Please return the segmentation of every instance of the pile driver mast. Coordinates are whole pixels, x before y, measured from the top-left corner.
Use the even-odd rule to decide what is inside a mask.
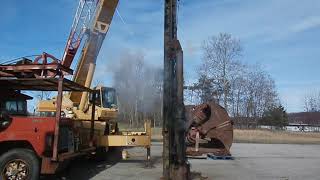
[[[185,133],[185,116],[183,98],[183,52],[177,36],[177,0],[165,0],[164,19],[164,86],[163,109],[163,140],[164,138],[163,147],[163,177],[168,180],[177,179],[185,180],[189,179],[190,173],[190,168],[186,156]]]

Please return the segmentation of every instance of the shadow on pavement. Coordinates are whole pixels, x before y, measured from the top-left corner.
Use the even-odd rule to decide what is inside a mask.
[[[126,160],[122,160],[121,163],[129,163],[140,164],[141,166],[139,167],[144,168],[150,169],[155,168],[155,165],[158,164],[162,163],[162,156],[151,156],[151,157],[150,161],[138,159],[130,159],[130,158]]]
[[[91,178],[95,176],[100,173],[100,172],[110,168],[116,164],[121,161],[121,149],[112,149],[112,150],[107,153],[106,152],[105,158],[89,157],[80,157],[70,162],[65,169],[58,173],[54,175],[44,176],[41,177],[41,180],[86,180]]]

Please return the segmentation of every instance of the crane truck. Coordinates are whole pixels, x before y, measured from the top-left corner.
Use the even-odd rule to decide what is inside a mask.
[[[0,64],[0,91],[1,95],[0,102],[0,178],[5,180],[10,179],[39,179],[39,174],[53,174],[67,160],[82,155],[93,153],[96,151],[96,147],[97,138],[94,134],[94,113],[92,113],[91,122],[91,127],[87,137],[80,135],[84,133],[81,126],[81,121],[75,121],[64,116],[61,110],[63,92],[68,91],[85,91],[92,94],[94,100],[96,96],[96,91],[78,84],[64,77],[71,74],[72,70],[62,65],[60,61],[54,58],[50,55],[45,53],[35,59],[41,59],[44,61],[31,61],[28,59],[20,59],[13,64]],[[54,116],[38,116],[30,115],[27,111],[27,101],[33,98],[28,95],[21,92],[23,91],[53,91],[57,92],[56,111]],[[96,102],[92,101],[93,105]],[[53,61],[48,62],[49,59]]]
[[[2,95],[0,99],[0,175],[1,179],[38,179],[39,174],[53,174],[65,161],[81,155],[96,153],[98,149],[102,147],[106,150],[110,147],[129,146],[141,146],[147,148],[147,159],[150,160],[150,150],[151,132],[150,123],[145,125],[145,131],[139,132],[119,132],[115,121],[118,110],[116,100],[116,93],[113,88],[103,87],[90,88],[98,53],[110,25],[118,0],[80,0],[79,4],[62,60],[56,58],[48,53],[44,53],[34,58],[23,58],[7,64],[0,64],[0,91]],[[52,91],[57,92],[57,96],[51,100],[39,102],[38,107],[39,116],[31,115],[27,111],[27,101],[33,98],[21,91]],[[65,78],[73,73],[71,66],[82,41],[87,36],[73,80]]]
[[[62,64],[67,67],[70,67],[77,51],[80,45],[82,35],[80,36],[74,36],[83,32],[87,38],[82,49],[73,80],[75,82],[86,87],[90,88],[95,70],[96,63],[98,55],[106,35],[109,29],[115,11],[119,0],[99,0],[97,6],[93,9],[84,9],[81,3],[79,5],[65,50],[62,60]],[[151,129],[149,121],[145,123],[145,130],[141,132],[120,132],[118,126],[117,121],[118,110],[116,92],[114,88],[108,87],[98,86],[93,88],[97,91],[97,96],[95,104],[95,134],[100,137],[98,143],[99,149],[103,152],[107,151],[108,147],[129,146],[139,146],[147,148],[147,158],[150,159],[150,149],[151,139],[150,135]],[[92,103],[89,102],[90,97],[88,92],[71,92],[64,95],[62,102],[62,109],[66,116],[74,119],[75,120],[82,120],[83,132],[88,132],[85,129],[89,130],[91,126],[88,122],[91,117]],[[40,101],[37,107],[37,111],[41,113],[48,114],[56,111],[55,104],[56,99],[49,100],[44,100]],[[92,21],[82,22],[88,24],[82,25],[88,27],[86,31],[80,30],[80,32],[78,27],[81,23],[78,12],[81,12],[85,17],[91,14]]]
[[[147,159],[150,159],[150,124],[145,126],[145,132],[119,132],[115,121],[118,111],[114,89],[105,87],[98,87],[90,89],[98,53],[111,22],[118,0],[80,0],[79,4],[62,60],[56,58],[48,53],[44,53],[32,59],[24,58],[9,64],[0,64],[0,91],[2,95],[0,99],[0,175],[1,179],[38,179],[39,173],[48,174],[55,173],[61,164],[67,160],[82,155],[95,152],[101,147],[106,148],[114,146],[141,146],[147,148]],[[228,117],[224,110],[209,104],[204,104],[194,108],[186,114],[190,117],[187,129],[188,133],[186,138],[189,145],[189,153],[196,154],[207,152],[216,152],[220,154],[229,154],[229,150],[232,140],[232,122],[227,118],[217,121],[220,117]],[[51,100],[39,102],[38,109],[41,116],[30,116],[27,111],[27,100],[33,98],[21,92],[25,90],[36,91],[57,91],[57,96]],[[76,71],[72,81],[64,77],[74,74],[71,66],[82,40],[86,36],[88,36],[83,48]],[[201,146],[203,140],[212,145],[219,145],[217,150],[212,150]],[[62,93],[67,91],[71,93]]]

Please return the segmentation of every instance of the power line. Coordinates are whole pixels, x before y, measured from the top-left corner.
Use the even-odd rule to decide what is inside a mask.
[[[119,17],[122,22],[126,27],[126,28],[129,32],[130,35],[133,35],[134,33],[135,32],[131,31],[128,25],[122,16],[119,10],[118,9],[117,7],[116,9],[116,13]]]
[[[118,9],[119,8],[116,8],[116,12],[117,14],[120,18],[124,25],[128,25],[126,23],[122,17]]]

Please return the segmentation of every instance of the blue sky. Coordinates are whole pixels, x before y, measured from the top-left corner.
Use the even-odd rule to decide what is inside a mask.
[[[209,36],[216,35],[220,32],[227,32],[240,39],[244,49],[243,62],[250,64],[260,64],[274,78],[281,101],[290,113],[303,110],[303,99],[305,94],[320,89],[319,69],[320,45],[320,0],[261,0],[257,1],[249,0],[180,0],[178,28],[180,40],[184,49],[185,61],[185,79],[188,84],[196,78],[197,67],[201,61],[201,43]],[[0,60],[4,60],[27,55],[39,54],[44,51],[61,58],[78,2],[77,0],[33,0],[31,1],[11,0],[2,2],[0,9]],[[110,71],[121,55],[126,51],[143,53],[148,62],[157,66],[162,66],[163,62],[163,0],[120,0],[118,8],[123,20],[116,14],[98,58],[97,72],[94,78],[108,85],[112,85],[112,75]]]

